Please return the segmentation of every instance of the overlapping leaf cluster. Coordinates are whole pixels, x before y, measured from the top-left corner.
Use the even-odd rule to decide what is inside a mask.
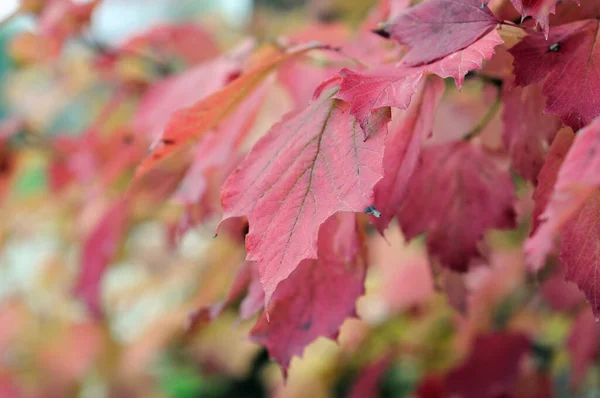
[[[101,294],[106,271],[124,249],[124,236],[143,220],[158,218],[168,226],[168,243],[176,248],[181,237],[197,226],[216,229],[215,241],[246,250],[243,262],[230,252],[222,262],[232,264],[214,284],[231,284],[225,296],[208,284],[168,320],[164,335],[143,342],[160,346],[175,335],[179,341],[238,307],[240,321],[256,320],[249,332],[251,340],[265,347],[287,376],[294,357],[315,358],[310,349],[319,337],[339,338],[340,349],[327,357],[339,373],[361,370],[347,394],[361,398],[392,382],[390,374],[404,366],[396,357],[408,358],[410,368],[423,372],[411,378],[410,390],[417,396],[552,396],[546,347],[554,343],[528,309],[539,301],[557,313],[575,317],[569,340],[573,384],[583,379],[598,351],[598,335],[592,320],[600,315],[600,156],[599,50],[596,45],[600,29],[599,1],[538,1],[425,0],[421,2],[382,0],[355,32],[330,24],[261,46],[249,39],[223,54],[209,32],[191,24],[157,27],[109,51],[91,42],[96,77],[111,84],[109,98],[80,136],[45,140],[36,133],[35,119],[25,111],[2,122],[0,134],[0,195],[16,175],[15,139],[40,139],[48,154],[51,195],[79,202],[83,239],[74,291],[97,321],[109,316]],[[54,61],[71,35],[80,35],[98,1],[82,6],[68,0],[22,2],[21,11],[39,15],[40,31],[23,33],[14,44],[15,57],[26,63]],[[386,342],[384,354],[372,342],[387,336],[390,324],[404,331],[405,321],[418,336],[402,332]],[[377,294],[367,290],[369,274],[380,276]],[[591,313],[578,293],[563,281],[574,282],[591,304]],[[111,120],[130,105],[135,110],[122,121]],[[349,326],[358,315],[374,329]],[[527,280],[526,271],[543,280],[537,287]],[[391,247],[382,248],[378,235],[385,236]],[[69,191],[75,186],[87,186],[83,194]],[[131,362],[143,355],[132,349]],[[465,358],[450,353],[457,348]]]

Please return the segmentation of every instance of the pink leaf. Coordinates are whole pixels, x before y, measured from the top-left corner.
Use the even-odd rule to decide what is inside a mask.
[[[567,345],[571,360],[571,380],[572,384],[577,385],[582,382],[589,368],[594,362],[598,354],[600,341],[599,326],[592,312],[586,308],[579,313],[572,327]]]
[[[554,239],[568,221],[583,207],[587,200],[596,190],[600,183],[600,176],[597,172],[600,168],[600,156],[598,156],[598,147],[600,143],[600,118],[580,131],[577,135],[565,159],[560,168],[554,189],[544,212],[539,218],[541,222],[534,235],[528,239],[525,245],[528,263],[533,270],[538,270],[543,266],[546,256],[552,251],[554,244]]]
[[[390,124],[383,161],[384,176],[375,187],[375,206],[381,212],[381,216],[372,220],[375,225],[381,233],[389,224],[391,220],[396,214],[405,196],[409,180],[417,165],[422,142],[431,132],[435,111],[444,91],[444,83],[439,79],[430,79],[425,85],[417,100],[412,103],[410,107]]]
[[[389,109],[382,111],[374,133],[369,140],[363,143],[363,132],[350,114],[348,104],[331,98],[331,92],[311,104],[306,109],[288,114],[265,135],[254,147],[248,156],[229,177],[222,188],[222,201],[224,212],[224,220],[233,217],[247,216],[249,223],[249,232],[246,237],[247,259],[258,263],[261,281],[265,291],[265,305],[269,301],[278,284],[289,276],[302,260],[317,258],[317,238],[319,228],[330,216],[339,211],[362,212],[373,203],[373,187],[382,176],[383,145],[389,119]]]
[[[553,28],[547,41],[542,33],[532,33],[508,51],[514,56],[514,72],[516,77],[515,84],[523,86],[544,81],[543,93],[547,98],[545,112],[559,116],[564,124],[568,125],[576,131],[590,123],[594,118],[600,114],[600,102],[596,94],[600,86],[600,75],[596,72],[600,61],[600,52],[596,45],[599,29],[599,22],[595,19],[575,22]]]
[[[266,346],[271,356],[286,370],[292,357],[301,355],[307,345],[320,336],[335,338],[341,325],[346,318],[355,315],[355,302],[364,292],[365,265],[362,256],[362,247],[354,215],[341,213],[326,220],[319,233],[318,260],[304,260],[285,281],[278,286],[273,296],[269,310],[269,320],[264,313],[251,332],[252,339],[257,342]]]
[[[556,0],[511,0],[511,2],[524,19],[529,16],[533,17],[540,26],[546,38],[548,37],[549,27],[549,14],[555,12]]]
[[[422,3],[409,9],[391,21],[390,25],[387,29],[393,38],[401,44],[406,44],[410,48],[403,59],[405,65],[414,66],[430,63],[467,47],[490,31],[499,23],[486,5],[482,5],[481,0],[427,0]]]
[[[128,201],[120,200],[113,204],[111,208],[105,213],[90,234],[85,240],[82,251],[81,268],[75,289],[75,294],[83,299],[92,313],[96,316],[101,315],[100,292],[100,286],[102,277],[107,266],[115,255],[124,234],[129,211]]]
[[[490,59],[494,53],[494,48],[503,43],[497,31],[492,31],[463,50],[452,54],[431,64],[418,67],[412,67],[402,66],[395,68],[384,66],[367,71],[354,72],[344,68],[340,73],[343,78],[337,97],[351,103],[351,113],[356,116],[366,133],[369,128],[369,119],[373,111],[385,107],[395,107],[401,109],[407,109],[413,95],[417,90],[423,76],[427,73],[432,73],[444,78],[453,78],[460,89],[467,73],[472,70],[481,68],[483,59]]]
[[[600,263],[600,211],[600,193],[597,189],[587,200],[583,206],[570,220],[566,222],[562,230],[562,236],[560,252],[560,259],[566,267],[565,279],[577,284],[591,304],[594,314],[600,317],[600,278],[598,274]]]
[[[535,204],[532,216],[532,235],[537,229],[540,222],[540,216],[544,211],[550,199],[557,179],[559,170],[573,142],[575,135],[570,129],[566,128],[559,131],[554,139],[550,148],[546,155],[546,159],[539,173],[537,180],[538,184],[533,195],[533,199]]]
[[[504,90],[502,95],[504,107],[503,112],[504,129],[503,134],[504,145],[511,157],[513,166],[517,173],[529,181],[535,182],[544,162],[545,152],[544,146],[550,141],[559,129],[561,125],[560,121],[554,116],[542,114],[546,102],[539,85],[534,85],[524,88],[515,87],[511,90]]]
[[[437,145],[424,148],[422,152],[419,165],[409,183],[407,195],[399,211],[400,226],[408,239],[426,232],[427,244],[430,253],[440,258],[443,264],[457,271],[466,271],[471,258],[479,254],[478,243],[488,229],[512,228],[515,224],[515,213],[513,208],[514,188],[508,172],[502,169],[479,147],[469,142],[464,141],[454,143]]]

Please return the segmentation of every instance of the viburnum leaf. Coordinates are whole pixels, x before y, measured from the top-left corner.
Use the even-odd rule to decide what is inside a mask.
[[[418,167],[409,182],[406,195],[398,214],[401,227],[407,238],[412,238],[422,233],[426,234],[427,245],[431,254],[439,258],[443,265],[458,271],[466,271],[471,258],[479,254],[478,243],[488,229],[512,228],[515,224],[515,212],[513,206],[514,188],[509,174],[478,146],[470,142],[461,141],[425,147],[422,151]]]
[[[371,138],[364,142],[362,130],[350,113],[348,104],[332,98],[333,93],[329,90],[303,110],[288,114],[265,135],[254,147],[248,156],[229,177],[222,188],[223,219],[246,216],[249,223],[249,232],[246,237],[247,260],[258,262],[261,281],[265,292],[265,305],[269,302],[277,285],[289,276],[302,260],[316,258],[318,230],[325,221],[336,212],[363,212],[373,204],[373,187],[383,174],[382,165],[384,142],[390,115],[389,108],[381,110]]]
[[[75,294],[83,299],[89,309],[96,317],[102,313],[100,305],[100,285],[101,279],[107,266],[115,254],[123,237],[129,213],[129,205],[127,200],[119,200],[115,202],[101,218],[90,234],[85,240],[81,256],[81,267],[75,288]]]
[[[596,116],[600,115],[600,100],[596,95],[600,82],[600,75],[598,71],[600,60],[600,52],[596,43],[599,33],[599,21],[595,19],[575,22],[552,28],[547,41],[542,33],[532,33],[508,51],[514,56],[515,84],[523,86],[543,81],[543,93],[547,98],[545,112],[559,116],[564,124],[568,125],[576,131],[590,123]]]
[[[584,379],[590,366],[593,365],[598,355],[600,347],[600,338],[599,329],[593,313],[589,308],[584,308],[579,314],[572,326],[567,345],[571,360],[571,383],[576,386]]]
[[[519,333],[496,332],[479,336],[473,341],[471,353],[462,365],[448,373],[446,377],[446,392],[451,396],[456,395],[465,398],[498,397],[511,393],[519,374],[519,362],[529,351],[531,344],[528,337]]]
[[[277,287],[268,310],[269,317],[265,312],[251,331],[251,339],[267,347],[270,355],[286,370],[293,356],[301,356],[306,346],[320,336],[335,338],[342,323],[347,318],[355,315],[355,302],[364,293],[365,263],[363,259],[361,238],[358,233],[354,214],[340,213],[328,219],[319,231],[318,250],[318,259],[303,260],[290,276]]]
[[[274,57],[270,57],[236,79],[222,89],[206,97],[190,107],[182,109],[174,113],[167,125],[159,143],[137,168],[135,179],[137,180],[159,163],[172,156],[190,145],[203,134],[217,126],[220,121],[236,108],[239,103],[243,100],[275,69],[284,61],[313,49],[324,48],[326,46],[316,43],[310,44],[293,48],[282,54]]]
[[[344,68],[339,74],[343,77],[337,97],[351,103],[351,113],[356,116],[364,130],[368,131],[369,118],[372,112],[383,107],[395,107],[401,109],[407,109],[413,95],[417,90],[422,77],[427,73],[432,73],[444,78],[452,77],[460,89],[467,73],[472,70],[481,68],[483,59],[490,59],[494,53],[494,48],[503,43],[497,31],[494,30],[463,50],[452,54],[431,64],[417,67],[400,66],[396,68],[385,66],[366,71],[356,72]]]
[[[562,229],[562,236],[560,250],[560,259],[566,268],[565,280],[576,283],[583,292],[590,303],[595,316],[600,317],[600,277],[598,273],[600,265],[600,191],[595,190],[585,203],[582,208],[575,213],[571,219],[566,222]]]
[[[157,140],[163,133],[174,113],[182,108],[191,106],[198,101],[222,88],[235,76],[241,72],[242,63],[230,56],[223,56],[211,61],[206,62],[187,70],[179,75],[168,77],[155,83],[146,91],[139,104],[133,117],[132,125],[137,134],[144,135],[152,141]]]
[[[379,391],[379,387],[381,380],[392,363],[391,355],[388,355],[375,361],[364,368],[356,378],[347,397],[350,398],[376,398],[380,397]]]
[[[443,94],[445,86],[442,80],[435,78],[430,78],[424,85],[416,100],[410,106],[407,111],[401,114],[391,122],[385,148],[383,164],[384,170],[384,177],[375,185],[375,205],[382,215],[378,218],[373,218],[372,221],[382,234],[396,214],[405,196],[409,180],[417,165],[422,143],[431,132],[436,108]]]
[[[544,162],[545,152],[545,147],[552,139],[561,126],[560,120],[552,115],[544,115],[545,99],[541,92],[541,85],[532,85],[524,88],[515,87],[510,90],[503,90],[502,96],[503,102],[503,137],[504,145],[512,159],[512,164],[516,172],[528,181],[535,182]]]
[[[529,266],[535,271],[541,268],[547,255],[551,252],[554,246],[554,239],[568,221],[583,207],[586,202],[597,190],[600,185],[600,174],[596,171],[600,170],[600,156],[598,156],[598,148],[600,144],[600,119],[598,119],[578,133],[564,161],[560,167],[553,192],[543,213],[539,218],[541,222],[536,231],[525,243],[525,249]]]
[[[533,17],[542,29],[543,32],[546,38],[548,37],[549,27],[549,14],[555,12],[556,0],[511,0],[511,2],[517,10],[522,15],[522,20],[529,16]]]
[[[546,159],[539,173],[537,180],[538,184],[533,194],[534,208],[532,215],[532,235],[537,229],[540,222],[540,216],[544,211],[551,197],[558,175],[559,170],[575,138],[575,135],[570,128],[564,128],[559,131],[554,139],[550,148],[546,155]]]
[[[499,21],[494,16],[487,6],[479,0],[426,0],[418,5],[408,9],[390,22],[385,30],[401,44],[406,44],[409,49],[402,61],[405,65],[414,66],[430,63],[467,47],[496,27]]]

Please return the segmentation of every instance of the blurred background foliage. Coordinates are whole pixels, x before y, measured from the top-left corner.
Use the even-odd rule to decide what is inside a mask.
[[[595,321],[579,292],[551,274],[535,281],[525,273],[519,246],[527,227],[531,188],[521,182],[521,228],[520,233],[494,233],[487,237],[490,261],[463,278],[429,263],[420,240],[407,245],[396,226],[385,239],[370,233],[371,258],[366,295],[358,301],[358,318],[345,321],[337,343],[321,337],[307,348],[302,358],[293,358],[287,382],[264,350],[246,337],[256,318],[239,320],[237,297],[212,323],[196,319],[197,311],[222,301],[244,260],[243,233],[214,236],[219,212],[206,210],[219,201],[217,188],[202,206],[162,201],[149,194],[136,202],[129,224],[118,234],[119,201],[151,140],[140,141],[134,128],[146,94],[157,84],[197,67],[204,77],[197,86],[187,87],[198,96],[220,70],[206,66],[250,37],[268,45],[284,35],[336,41],[359,27],[377,1],[356,0],[103,0],[88,12],[59,23],[45,20],[42,1],[24,1],[31,8],[17,14],[18,1],[2,0],[0,11],[0,215],[0,397],[351,397],[442,397],[442,381],[453,378],[456,392],[485,374],[500,382],[500,389],[474,390],[470,396],[545,397],[551,388],[556,396],[597,396],[600,379]],[[438,127],[453,123],[466,132],[485,113],[490,87],[468,80],[460,93],[449,84],[436,121]],[[294,105],[294,99],[282,84],[271,86],[249,137],[258,137]],[[102,257],[106,236],[114,233],[115,251],[104,274],[88,276],[98,281],[97,304],[81,286],[83,263]],[[524,353],[512,362],[483,343],[510,348],[513,337],[525,334],[531,342]],[[184,105],[155,101],[141,120],[160,125],[163,121],[152,117]],[[169,32],[147,41],[143,35],[158,26],[195,26],[179,35]],[[490,148],[500,145],[493,121],[482,136]],[[505,374],[495,374],[494,361],[511,363]],[[100,230],[105,238],[94,241],[94,231]],[[199,213],[202,223],[188,221]]]

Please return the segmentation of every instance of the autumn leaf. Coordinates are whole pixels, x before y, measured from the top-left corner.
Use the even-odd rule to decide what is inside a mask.
[[[559,116],[563,123],[571,127],[575,131],[589,124],[596,116],[600,115],[600,101],[595,93],[600,85],[600,75],[598,71],[600,60],[600,52],[596,45],[599,32],[599,21],[594,19],[574,22],[553,28],[547,40],[542,33],[532,33],[508,51],[514,56],[515,84],[522,86],[543,82],[543,95],[547,97],[545,112]]]
[[[555,137],[549,150],[546,155],[546,159],[541,169],[537,178],[538,185],[537,185],[533,195],[533,199],[535,204],[532,216],[532,235],[537,229],[540,222],[540,216],[544,211],[551,197],[558,175],[559,170],[573,142],[575,135],[568,127],[560,130]]]
[[[492,31],[463,50],[452,54],[431,64],[417,67],[411,67],[400,65],[398,67],[384,66],[370,70],[357,72],[345,69],[339,72],[342,77],[340,89],[336,97],[351,103],[351,113],[356,116],[366,133],[369,128],[369,119],[372,112],[385,107],[395,107],[401,109],[407,109],[413,95],[417,90],[423,76],[429,73],[435,74],[443,78],[453,78],[460,89],[465,77],[469,71],[482,68],[483,59],[490,59],[494,53],[494,48],[503,43],[497,31]]]
[[[594,315],[588,307],[580,311],[573,324],[567,343],[568,350],[571,358],[571,383],[576,386],[584,379],[589,369],[595,362],[599,352],[600,337],[598,325]]]
[[[561,125],[560,120],[552,115],[544,115],[545,99],[541,92],[541,87],[536,84],[522,88],[516,87],[509,90],[504,89],[502,93],[503,107],[502,117],[504,122],[503,133],[503,139],[504,145],[511,157],[513,167],[517,173],[527,180],[536,183],[537,177],[544,162],[545,152],[547,144],[551,142]]]
[[[407,111],[401,114],[391,122],[385,148],[383,164],[384,170],[384,177],[375,185],[375,205],[381,214],[380,218],[373,218],[372,221],[382,234],[398,211],[406,194],[408,183],[417,165],[422,143],[431,133],[435,111],[444,92],[444,82],[436,78],[423,83],[423,88],[417,98],[410,106]]]
[[[142,176],[161,162],[193,144],[200,136],[214,128],[227,116],[274,70],[283,62],[293,57],[315,49],[322,49],[327,46],[316,43],[293,48],[282,54],[274,57],[270,57],[233,81],[222,89],[206,97],[190,107],[175,112],[166,126],[159,143],[141,163],[136,172],[135,180],[139,180]]]
[[[533,17],[542,30],[546,38],[548,37],[549,27],[549,14],[555,12],[556,4],[556,0],[511,0],[511,2],[521,15],[523,20],[529,16]]]
[[[457,271],[466,271],[471,258],[479,254],[478,243],[488,229],[494,228],[499,229],[512,228],[515,224],[515,212],[513,206],[514,188],[508,172],[504,170],[481,148],[467,141],[430,146],[423,149],[418,166],[408,185],[407,194],[398,213],[400,224],[407,238],[412,238],[425,232],[429,252],[440,259],[441,263]]]
[[[480,335],[473,341],[471,353],[462,365],[448,373],[446,377],[446,390],[449,395],[456,394],[464,398],[476,398],[501,396],[512,392],[519,373],[519,362],[529,351],[531,344],[528,337],[520,333],[510,332],[495,332],[490,334]]]
[[[389,108],[381,111],[379,120],[370,139],[364,142],[361,128],[349,112],[349,104],[332,98],[333,92],[329,91],[305,109],[288,114],[265,135],[254,147],[248,156],[226,181],[222,189],[223,220],[233,217],[247,216],[250,228],[246,239],[247,259],[258,263],[261,280],[265,293],[265,305],[269,301],[278,284],[289,276],[303,259],[316,259],[318,230],[325,221],[336,212],[364,212],[373,202],[373,187],[383,174],[382,165],[383,149],[389,118]]]
[[[354,215],[341,213],[326,220],[319,232],[318,258],[313,260],[303,260],[288,278],[280,283],[273,296],[267,313],[263,314],[251,332],[252,340],[267,347],[270,355],[286,370],[292,357],[302,355],[305,347],[319,336],[335,338],[342,323],[348,317],[355,316],[355,302],[364,292],[364,281],[366,268],[362,254],[362,245]]]
[[[529,266],[535,271],[541,269],[547,256],[553,250],[555,238],[560,232],[568,221],[584,206],[586,202],[597,190],[600,185],[600,177],[597,172],[600,166],[600,158],[598,154],[598,147],[600,143],[600,120],[595,120],[592,124],[578,132],[573,144],[560,168],[552,194],[544,211],[539,218],[541,223],[534,234],[524,243]]]
[[[496,27],[499,21],[495,18],[487,6],[482,4],[481,0],[426,0],[418,5],[408,9],[390,22],[385,29],[389,34],[401,44],[405,44],[410,48],[402,60],[403,65],[414,66],[430,63],[467,47]]]
[[[562,229],[562,235],[560,247],[560,259],[566,269],[565,280],[576,283],[579,288],[583,292],[590,303],[596,317],[600,316],[600,277],[598,273],[600,265],[600,217],[600,191],[595,190],[580,209],[567,221]]]
[[[99,316],[102,312],[100,298],[100,284],[106,268],[113,259],[119,246],[124,234],[129,212],[129,206],[127,200],[119,200],[114,202],[87,237],[82,248],[80,269],[75,289],[75,293],[78,297],[82,298],[94,316]]]

